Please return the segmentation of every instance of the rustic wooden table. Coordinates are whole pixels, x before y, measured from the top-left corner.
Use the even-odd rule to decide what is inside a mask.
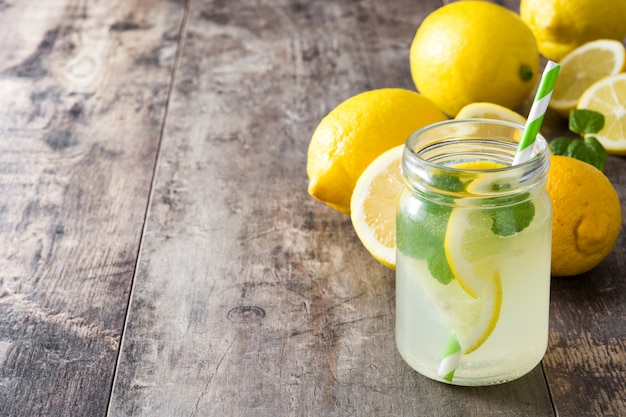
[[[408,48],[421,19],[447,1],[165,0],[91,1],[65,0],[0,0],[0,361],[0,416],[626,416],[626,245],[623,231],[613,252],[599,267],[579,277],[552,279],[550,343],[545,359],[532,373],[512,383],[484,388],[460,388],[433,382],[414,372],[402,361],[394,346],[394,273],[373,260],[355,236],[349,218],[308,197],[305,167],[309,138],[320,119],[339,102],[362,91],[385,87],[413,88],[409,72]],[[605,172],[626,202],[626,161],[611,155]],[[550,139],[566,131],[565,122],[549,112],[542,132]],[[518,11],[519,0],[497,2]]]

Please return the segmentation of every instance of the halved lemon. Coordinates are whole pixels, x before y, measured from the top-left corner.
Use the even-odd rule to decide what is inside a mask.
[[[464,331],[456,330],[464,354],[468,354],[479,348],[489,337],[495,328],[499,318],[502,302],[502,285],[499,270],[499,259],[503,250],[502,246],[503,238],[493,233],[491,229],[492,219],[482,211],[462,209],[454,209],[451,213],[444,242],[444,248],[449,265],[459,285],[473,300],[477,307],[472,307],[479,312],[472,315],[467,314],[465,318],[470,326]]]
[[[602,39],[583,44],[565,56],[561,61],[559,75],[550,100],[549,106],[565,117],[569,117],[569,112],[576,107],[578,102],[584,91],[594,83],[602,78],[622,72],[626,64],[626,50],[621,41]]]
[[[484,118],[508,121],[523,125],[526,123],[526,118],[520,114],[506,107],[494,103],[484,102],[474,102],[476,103],[471,103],[463,107],[456,116],[455,119],[480,118]]]
[[[587,136],[595,136],[605,148],[608,153],[620,155],[626,155],[626,73],[621,73],[604,78],[590,86],[582,95],[579,100],[576,108],[594,110],[604,115],[605,119],[605,124],[603,129],[599,132]]]
[[[376,158],[363,172],[357,181],[351,198],[350,213],[353,226],[360,240],[373,257],[386,266],[395,269],[396,247],[396,203],[403,185],[401,169],[402,154],[404,145],[399,145],[385,152]]]

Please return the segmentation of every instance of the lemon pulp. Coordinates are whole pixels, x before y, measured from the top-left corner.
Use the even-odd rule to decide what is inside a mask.
[[[367,250],[371,253],[374,258],[389,268],[395,268],[396,246],[396,202],[403,185],[401,170],[401,162],[404,145],[399,145],[385,152],[374,160],[365,170],[357,181],[351,199],[350,214],[352,223],[357,235]]]
[[[626,73],[620,73],[602,79],[591,85],[582,95],[577,105],[578,109],[585,109],[594,110],[603,114],[605,118],[605,124],[603,129],[599,132],[588,136],[595,136],[602,144],[608,153],[620,155],[626,155]]]
[[[555,87],[551,97],[549,106],[565,117],[569,116],[570,110],[574,109],[584,91],[594,83],[608,76],[620,73],[626,64],[626,51],[623,44],[619,41],[604,39],[587,43],[575,49],[563,58],[560,63],[561,67]]]

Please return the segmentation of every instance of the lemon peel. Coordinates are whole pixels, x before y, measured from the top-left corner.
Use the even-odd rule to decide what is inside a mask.
[[[616,1],[578,0],[520,0],[520,15],[523,21],[529,26],[537,40],[540,52],[548,59],[558,62],[570,52],[584,43],[598,39],[612,39],[620,41],[626,36],[626,2],[621,0]]]
[[[461,1],[447,4],[428,15],[418,28],[410,48],[410,69],[416,88],[449,115],[456,115],[463,106],[473,102],[491,102],[511,109],[519,107],[531,94],[536,82],[540,59],[536,41],[530,29],[516,13],[496,4],[482,1]]]
[[[349,98],[330,111],[320,122],[310,140],[307,156],[308,193],[312,196],[344,214],[350,214],[350,199],[357,180],[366,167],[377,157],[388,149],[403,144],[411,133],[426,125],[447,119],[441,110],[429,100],[415,91],[397,88],[387,88],[363,92]]]
[[[617,193],[608,179],[602,172],[588,163],[570,157],[552,155],[546,188],[552,203],[553,220],[552,225],[552,249],[551,272],[553,276],[574,276],[589,271],[605,259],[614,247],[622,225],[621,206]]]

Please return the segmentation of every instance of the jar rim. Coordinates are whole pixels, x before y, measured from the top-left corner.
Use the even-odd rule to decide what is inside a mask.
[[[470,183],[479,179],[481,183],[493,184],[505,178],[511,182],[512,188],[508,190],[488,190],[487,195],[520,192],[524,189],[535,186],[545,179],[549,166],[549,154],[548,143],[540,133],[532,145],[531,157],[526,161],[512,166],[512,163],[524,131],[524,126],[511,122],[492,119],[453,119],[425,126],[410,135],[406,142],[402,160],[402,169],[405,182],[414,189],[429,188],[436,192],[441,192],[468,196],[465,188],[460,193],[455,190],[438,190],[438,184],[430,180],[438,176],[462,177],[463,182]],[[463,163],[478,160],[498,162],[502,167],[487,169],[474,169],[455,166]]]

